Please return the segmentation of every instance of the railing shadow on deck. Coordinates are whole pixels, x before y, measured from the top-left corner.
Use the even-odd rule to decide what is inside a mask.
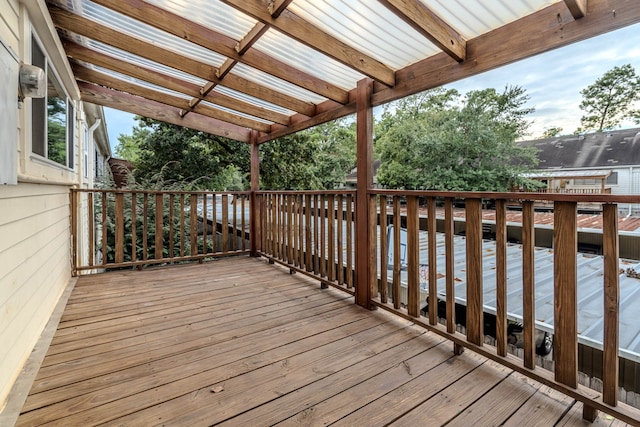
[[[354,295],[358,286],[370,287],[371,299],[366,305],[390,311],[452,341],[455,353],[467,348],[583,402],[585,419],[593,420],[599,409],[633,425],[640,424],[640,411],[619,402],[618,344],[619,316],[618,203],[638,203],[638,198],[629,196],[517,193],[425,192],[390,190],[369,190],[367,194],[370,210],[366,223],[369,245],[367,263],[369,283],[359,283],[355,263],[356,231],[356,199],[355,191],[330,191],[233,193],[233,215],[242,215],[239,227],[237,219],[221,218],[221,237],[208,230],[200,235],[197,225],[199,212],[212,219],[219,214],[208,215],[208,200],[218,200],[214,193],[107,192],[72,191],[74,259],[75,271],[177,261],[251,252],[287,266],[291,273],[297,272],[314,277],[325,286],[332,286]],[[604,306],[602,392],[596,392],[578,384],[577,273],[577,203],[602,203],[604,270],[602,288]],[[552,203],[554,208],[553,294],[553,372],[536,367],[535,268],[534,202]],[[507,203],[520,205],[522,212],[522,315],[523,341],[521,358],[508,354],[507,281]],[[482,206],[489,203],[495,210],[495,346],[485,344],[483,290],[483,235]],[[109,214],[99,206],[108,206],[113,199],[114,259],[98,263],[90,259],[88,264],[78,263],[78,238],[81,234],[76,221],[83,207],[89,215],[89,229],[85,234],[92,248],[96,243],[96,235],[109,236]],[[456,317],[456,278],[454,270],[455,253],[453,203],[465,207],[465,334],[458,332]],[[439,269],[436,248],[436,206],[444,207],[444,267]],[[420,220],[427,221],[426,264],[420,260]],[[142,255],[133,249],[127,260],[125,236],[132,227],[142,227],[140,237],[136,237],[138,229],[133,229],[131,246],[143,247]],[[145,234],[154,232],[154,256],[145,257],[149,246]],[[124,220],[127,203],[137,207],[130,225]],[[220,195],[222,214],[229,214],[229,194]],[[444,320],[435,308],[420,315],[425,301],[430,308],[444,305]],[[102,238],[98,248],[105,258],[110,242]],[[170,213],[161,216],[156,214],[161,206]],[[247,240],[244,232],[249,226],[253,233]],[[444,282],[444,291],[438,292],[438,281]],[[426,214],[419,215],[420,205],[426,206]],[[401,229],[406,229],[406,241],[402,242]],[[156,201],[149,214],[149,198]],[[421,292],[421,271],[426,287]],[[230,240],[240,243],[229,243],[229,235],[242,237]],[[252,201],[251,207],[245,206],[246,199]]]

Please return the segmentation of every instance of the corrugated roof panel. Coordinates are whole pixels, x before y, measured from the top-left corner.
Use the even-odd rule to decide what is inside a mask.
[[[364,75],[301,43],[296,41],[276,30],[270,28],[258,41],[254,46],[258,50],[262,51],[275,58],[291,65],[296,68],[333,84],[346,90],[351,90]]]
[[[435,13],[447,22],[467,39],[471,39],[550,5],[558,2],[558,0],[420,0]]]
[[[218,32],[230,37],[238,41],[246,35],[257,22],[252,18],[219,1],[183,0],[147,0],[147,2],[155,5]]]
[[[276,112],[290,116],[296,114],[296,112],[274,104],[265,101],[243,93],[234,90],[223,86],[216,86],[212,92],[217,92],[254,105]]]
[[[182,55],[219,67],[225,61],[225,57],[209,50],[155,28],[96,4],[88,0],[77,0],[76,6],[71,11],[85,18],[92,20],[116,30],[122,33],[158,46],[176,53]],[[59,0],[55,0],[50,3],[67,8]]]
[[[233,114],[237,116],[250,119],[256,121],[268,124],[273,124],[273,122],[260,118],[232,109],[213,103],[205,101],[202,101],[202,104],[219,110]]]
[[[308,0],[304,1],[294,1],[288,8],[293,12],[334,37],[396,70],[440,52],[433,44],[395,15],[389,9],[377,2],[362,0]]]
[[[280,79],[256,69],[241,63],[239,63],[233,68],[232,73],[241,76],[246,79],[263,85],[269,87],[275,91],[290,95],[302,100],[318,104],[327,100],[327,99],[321,96]]]

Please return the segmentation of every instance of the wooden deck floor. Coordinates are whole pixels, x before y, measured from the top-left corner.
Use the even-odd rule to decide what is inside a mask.
[[[82,276],[75,287],[48,352],[18,420],[17,426],[50,425],[72,426],[105,425],[321,425],[361,426],[396,425],[426,426],[431,425],[588,425],[581,420],[581,404],[468,351],[457,357],[452,354],[452,344],[382,310],[370,312],[356,306],[348,295],[332,289],[321,290],[318,283],[257,259],[235,257],[204,264]],[[595,425],[624,425],[601,414]]]

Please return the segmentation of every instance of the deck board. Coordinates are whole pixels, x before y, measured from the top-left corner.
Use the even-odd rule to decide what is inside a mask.
[[[143,271],[125,271],[81,277],[70,297],[58,329],[18,419],[17,426],[48,425],[257,425],[442,425],[484,425],[496,423],[536,425],[584,425],[580,419],[582,404],[468,351],[454,357],[451,343],[383,310],[368,311],[354,304],[351,296],[334,289],[321,289],[318,282],[258,259],[235,257],[198,265],[151,268]],[[596,425],[611,425],[615,421],[601,416]]]

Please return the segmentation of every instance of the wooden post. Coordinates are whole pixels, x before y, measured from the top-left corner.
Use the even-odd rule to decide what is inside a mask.
[[[406,207],[407,213],[407,252],[406,256],[407,264],[407,311],[410,316],[416,317],[420,317],[420,295],[419,258],[419,228],[418,201],[416,196],[407,196],[407,203]]]
[[[576,259],[577,245],[577,227],[576,222],[577,206],[576,202],[554,202],[554,292],[555,296],[554,337],[555,380],[573,388],[577,387],[577,356],[578,352],[577,339],[577,263]]]
[[[370,218],[368,210],[370,205],[368,191],[373,185],[373,117],[371,101],[371,95],[373,91],[373,79],[365,78],[358,82],[356,92],[357,142],[357,180],[356,203],[356,236],[355,269],[356,287],[355,300],[358,305],[367,308],[371,308],[371,287],[370,283],[374,278],[369,277],[370,271],[370,263],[376,261],[370,259],[370,243],[369,232],[371,228],[368,223]]]
[[[497,305],[496,314],[496,338],[497,342],[496,346],[498,355],[503,356],[507,356],[507,295],[506,252],[507,236],[506,213],[506,200],[496,200],[496,296]]]
[[[523,270],[523,323],[524,357],[524,366],[530,369],[534,369],[535,365],[535,280],[534,274],[535,265],[535,255],[534,251],[535,241],[534,214],[534,208],[533,201],[524,201],[522,204],[522,226]]]
[[[618,399],[618,371],[619,323],[618,319],[620,294],[619,287],[619,261],[617,204],[604,204],[603,209],[603,243],[604,265],[604,322],[603,345],[604,350],[603,359],[603,402],[616,407]]]
[[[78,265],[77,257],[78,251],[78,238],[77,234],[78,230],[77,224],[79,215],[78,214],[78,194],[75,189],[71,189],[70,194],[70,209],[71,213],[70,217],[71,221],[72,247],[72,276],[75,277],[78,275],[77,269]]]
[[[155,251],[154,258],[159,259],[163,258],[163,197],[162,193],[157,193],[155,199]]]
[[[456,332],[455,313],[455,285],[454,254],[455,250],[454,245],[454,232],[453,209],[453,199],[448,196],[445,200],[445,217],[444,221],[445,226],[446,280],[446,308],[447,332],[452,333]]]
[[[250,255],[253,257],[258,257],[258,252],[263,249],[260,246],[260,234],[264,232],[261,228],[259,201],[258,197],[256,193],[259,189],[259,179],[260,169],[259,148],[257,141],[258,131],[252,131],[250,136],[251,150],[251,159],[250,198],[251,211],[250,220]],[[215,217],[214,219],[214,228],[215,226]]]
[[[466,290],[467,296],[467,320],[466,324],[467,340],[472,343],[481,346],[483,345],[483,328],[484,324],[483,313],[483,287],[482,264],[482,222],[481,199],[466,199],[466,254],[467,276]]]
[[[429,314],[429,323],[432,325],[436,325],[438,321],[437,281],[437,267],[436,244],[436,217],[435,200],[432,196],[427,199],[427,209],[428,215],[427,219],[428,237],[428,288],[429,292],[428,296]]]

